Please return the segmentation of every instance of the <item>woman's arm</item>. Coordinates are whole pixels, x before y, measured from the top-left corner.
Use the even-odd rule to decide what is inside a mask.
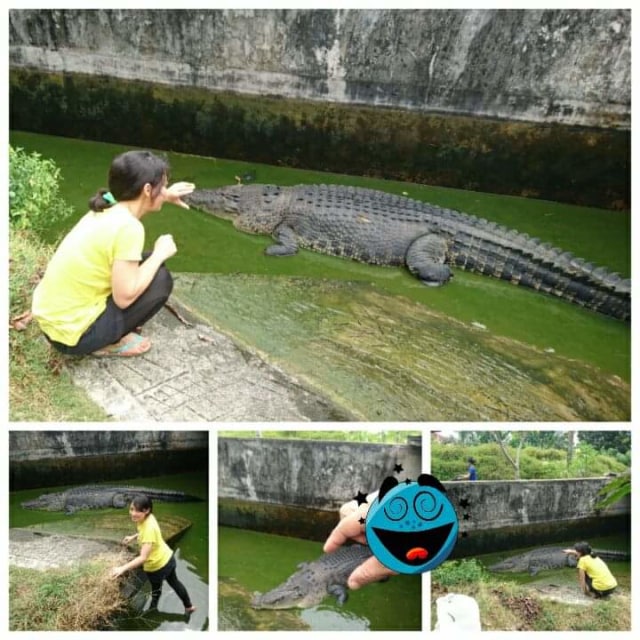
[[[176,253],[176,247],[171,234],[159,236],[156,242],[152,253],[143,263],[127,260],[115,260],[113,264],[111,281],[113,301],[119,308],[124,309],[131,305],[148,287],[162,263]]]
[[[589,592],[586,582],[586,575],[584,570],[582,569],[578,569],[578,579],[580,587],[583,593],[587,594],[588,596]]]
[[[142,566],[147,559],[152,549],[152,543],[145,543],[141,546],[139,555],[123,565],[112,569],[112,577],[118,577],[127,572],[140,566]]]

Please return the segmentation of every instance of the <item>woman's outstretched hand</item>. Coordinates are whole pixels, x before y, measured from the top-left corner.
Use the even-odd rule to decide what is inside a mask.
[[[164,189],[165,200],[168,202],[186,209],[190,208],[187,203],[183,202],[181,198],[192,193],[195,188],[195,184],[188,182],[177,182]]]
[[[359,504],[354,500],[343,505],[340,510],[340,521],[330,534],[325,542],[323,550],[327,553],[332,553],[344,544],[351,541],[363,544],[367,544],[364,524],[370,504],[377,495],[377,491],[367,497],[367,503]],[[368,584],[382,580],[397,574],[383,565],[376,557],[372,556],[355,569],[348,578],[347,586],[351,589],[357,589]]]

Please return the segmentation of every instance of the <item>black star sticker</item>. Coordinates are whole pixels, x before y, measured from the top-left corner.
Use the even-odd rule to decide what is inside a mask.
[[[409,485],[411,482],[412,481],[408,478],[403,482],[407,485]]]
[[[366,521],[365,518],[362,517],[358,520],[359,524],[364,525]]]
[[[466,513],[463,515],[463,519],[465,520],[469,520],[471,517],[472,516],[468,513]]]
[[[358,506],[362,505],[367,503],[366,496],[367,495],[359,491],[358,492],[358,493],[353,499],[357,501]]]
[[[463,498],[459,501],[459,505],[464,508],[468,508],[470,505],[470,503],[468,499],[467,498]]]
[[[468,537],[468,533],[466,531],[461,533],[461,537],[464,538]]]
[[[394,471],[395,473],[399,473],[403,471],[404,470],[401,464],[396,464],[394,467]]]

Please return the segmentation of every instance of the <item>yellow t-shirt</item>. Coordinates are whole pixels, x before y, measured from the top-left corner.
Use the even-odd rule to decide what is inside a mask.
[[[112,267],[115,260],[129,260],[140,261],[144,244],[144,228],[141,222],[126,209],[117,205],[102,212],[89,212],[73,227],[58,247],[33,295],[32,312],[40,327],[51,339],[69,346],[75,346],[83,334],[106,308],[106,301],[111,292]]]
[[[138,544],[141,546],[146,543],[152,543],[151,551],[147,559],[143,565],[143,570],[150,572],[156,571],[164,567],[171,558],[173,552],[163,539],[158,523],[154,515],[150,513],[142,522],[137,524],[138,536]]]
[[[598,557],[593,557],[589,555],[585,555],[578,560],[577,567],[585,572],[592,580],[592,586],[599,591],[605,591],[613,588],[617,586],[617,582],[604,561]]]

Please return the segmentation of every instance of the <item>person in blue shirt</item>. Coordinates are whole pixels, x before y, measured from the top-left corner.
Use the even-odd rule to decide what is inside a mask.
[[[458,481],[468,480],[469,481],[477,481],[477,471],[475,465],[475,460],[472,456],[467,459],[468,465],[467,474],[458,476],[455,479]]]

